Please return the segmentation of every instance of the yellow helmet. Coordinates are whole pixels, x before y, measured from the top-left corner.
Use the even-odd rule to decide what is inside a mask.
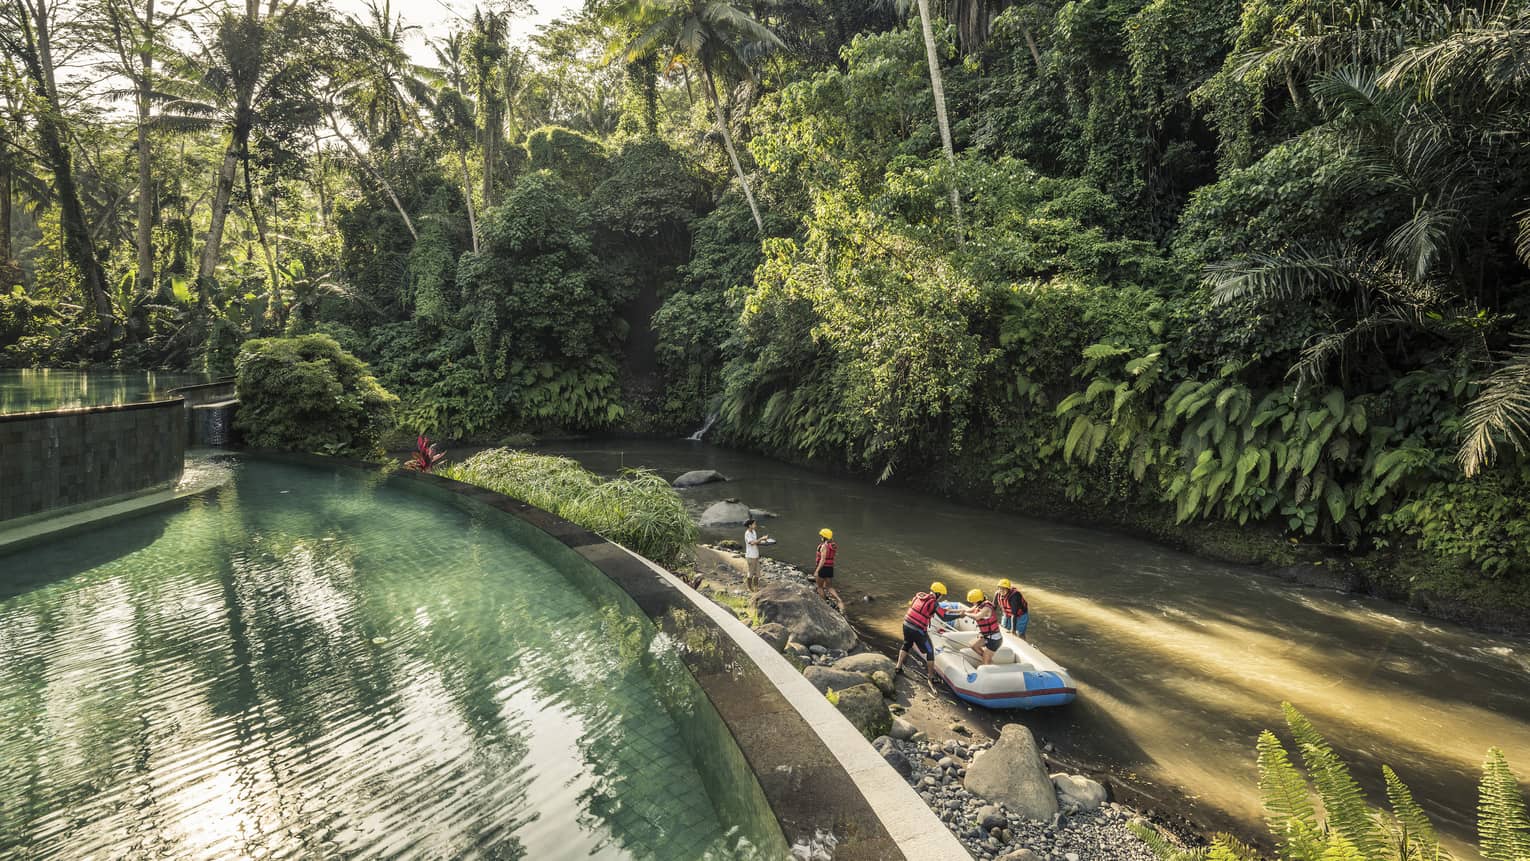
[[[833,536],[832,529],[824,528],[819,530],[819,535],[823,538],[827,540],[832,540]]]
[[[997,585],[1001,588],[1008,589],[1012,588],[1012,584],[1009,579],[1005,578],[1000,580]]]
[[[939,581],[931,582],[930,589],[931,593],[943,596],[948,595],[948,590],[944,583]]]
[[[985,597],[981,589],[971,589],[967,595],[967,602],[970,604],[976,604],[983,601]]]

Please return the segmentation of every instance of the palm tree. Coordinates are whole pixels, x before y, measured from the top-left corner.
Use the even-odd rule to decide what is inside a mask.
[[[329,22],[318,8],[296,4],[280,8],[261,19],[259,5],[251,0],[243,14],[224,13],[215,20],[210,39],[202,42],[197,53],[184,59],[181,79],[165,82],[165,90],[174,96],[155,119],[155,126],[185,132],[221,129],[225,135],[224,151],[215,185],[208,232],[199,263],[197,278],[199,302],[204,309],[210,305],[216,270],[221,258],[222,240],[238,170],[243,165],[246,193],[254,191],[250,170],[250,139],[269,118],[266,111],[289,109],[294,89],[304,90],[316,73],[321,41]],[[262,209],[251,199],[251,210],[264,247],[269,251]],[[267,260],[273,279],[277,277],[274,261]]]
[[[760,234],[764,235],[763,221],[751,187],[739,159],[723,104],[718,94],[717,77],[729,73],[751,76],[750,63],[753,59],[783,44],[769,28],[726,0],[655,0],[633,4],[628,8],[641,33],[622,51],[628,62],[635,62],[657,50],[664,59],[664,65],[691,63],[700,68],[703,90],[715,110],[717,127]]]
[[[437,131],[457,155],[461,174],[463,196],[466,208],[473,252],[479,251],[479,237],[473,199],[473,186],[468,161],[468,153],[479,134],[476,119],[476,108],[468,95],[464,53],[466,36],[460,31],[455,31],[442,41],[432,41],[431,47],[439,64],[437,68],[426,70],[437,86],[433,98]]]
[[[962,218],[960,194],[956,173],[956,164],[953,141],[948,118],[942,73],[940,69],[940,51],[935,38],[928,0],[914,0],[918,12],[928,67],[937,122],[945,155],[951,171],[949,194],[958,239],[962,233]],[[894,6],[899,14],[907,15],[909,0],[895,0]]]

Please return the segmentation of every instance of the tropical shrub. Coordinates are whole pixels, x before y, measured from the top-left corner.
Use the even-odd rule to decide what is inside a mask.
[[[236,388],[241,404],[235,424],[252,448],[366,456],[376,453],[381,435],[392,426],[397,399],[377,382],[365,364],[339,347],[337,341],[325,335],[315,334],[289,338],[276,338],[249,340],[241,347],[235,363]]]
[[[447,466],[439,471],[442,475],[514,497],[579,524],[660,563],[673,566],[693,558],[697,529],[679,496],[665,479],[648,470],[625,470],[618,478],[603,478],[587,470],[571,459],[540,455],[503,448],[481,452],[460,463]]]
[[[1266,818],[1280,861],[1447,861],[1451,856],[1441,846],[1432,823],[1401,778],[1387,765],[1381,767],[1390,811],[1372,809],[1348,767],[1306,717],[1288,703],[1283,703],[1284,714],[1303,766],[1299,769],[1276,734],[1265,730],[1258,739],[1259,790],[1264,802]],[[1510,771],[1502,751],[1494,747],[1487,752],[1479,785],[1478,847],[1487,861],[1523,861],[1530,858],[1530,820],[1515,775]],[[1134,829],[1164,861],[1256,861],[1261,855],[1233,838],[1218,834],[1208,847],[1186,851],[1175,846],[1149,828],[1134,825]],[[1314,794],[1321,803],[1321,810],[1313,802]]]

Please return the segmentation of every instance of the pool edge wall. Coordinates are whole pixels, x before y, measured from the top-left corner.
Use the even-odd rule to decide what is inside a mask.
[[[183,399],[176,398],[127,404],[0,414],[0,523],[131,496],[173,485],[182,475],[186,440]]]
[[[506,514],[543,538],[537,548],[554,563],[576,561],[604,575],[591,597],[607,607],[615,594],[622,611],[642,613],[656,632],[645,650],[660,676],[666,671],[654,652],[675,655],[724,725],[788,846],[806,855],[785,857],[831,857],[837,861],[894,861],[898,859],[956,861],[971,857],[915,792],[840,713],[787,661],[727,610],[691,589],[664,568],[578,525],[503,494],[439,476],[386,468],[376,464],[320,456],[249,452],[259,458],[323,468],[345,467],[417,489],[437,499],[453,499]],[[711,794],[725,817],[729,795],[752,794],[750,787],[723,787]],[[725,767],[701,772],[728,776],[727,763],[710,763]],[[698,759],[719,755],[714,751],[697,751]]]

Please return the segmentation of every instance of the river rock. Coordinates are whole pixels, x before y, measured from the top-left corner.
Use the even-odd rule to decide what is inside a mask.
[[[728,479],[716,470],[693,470],[682,474],[672,482],[672,486],[679,488],[693,487],[715,482],[727,481]]]
[[[760,520],[779,517],[778,515],[772,511],[761,509],[754,509],[750,508],[750,517],[757,520]]]
[[[980,827],[985,831],[1002,828],[1007,824],[1007,818],[1002,809],[995,805],[987,805],[978,809],[975,817]]]
[[[917,730],[913,723],[901,717],[894,717],[892,721],[891,728],[888,735],[895,739],[905,741],[912,739]]]
[[[869,739],[886,734],[890,726],[890,715],[886,708],[881,692],[868,682],[838,691],[837,708],[861,733]]]
[[[712,504],[702,513],[699,519],[699,525],[703,527],[715,527],[731,525],[741,525],[750,518],[750,513],[748,507],[738,502],[719,501]]]
[[[848,672],[831,667],[817,666],[810,666],[804,670],[803,675],[821,692],[825,692],[830,688],[837,690],[842,690],[859,685],[867,684],[868,680],[864,675]]]
[[[835,668],[865,674],[869,674],[879,671],[892,675],[895,667],[894,660],[875,652],[866,652],[859,654],[851,655],[841,658],[834,663]]]
[[[789,581],[778,581],[764,586],[751,598],[751,608],[760,623],[778,622],[784,625],[791,634],[791,639],[810,646],[817,645],[830,649],[849,649],[858,642],[857,636],[844,617],[834,611],[809,586]]]
[[[789,638],[789,633],[785,627],[779,623],[772,622],[759,625],[753,629],[755,633],[771,645],[775,651],[780,652],[785,648]]]
[[[1058,799],[1054,785],[1046,770],[1033,736],[1027,727],[1019,724],[1006,724],[992,747],[974,756],[963,782],[968,790],[992,803],[1004,805],[1023,819],[1048,820],[1058,813]]]
[[[1032,850],[1028,848],[1021,848],[999,857],[996,861],[1045,861],[1042,857]]]
[[[1096,811],[1106,800],[1107,794],[1105,788],[1098,782],[1083,776],[1055,773],[1050,776],[1055,787],[1059,803],[1063,806],[1075,806],[1082,811]]]
[[[891,676],[887,673],[879,670],[871,673],[869,677],[871,682],[886,696],[890,697],[894,696],[896,691],[894,682]]]

